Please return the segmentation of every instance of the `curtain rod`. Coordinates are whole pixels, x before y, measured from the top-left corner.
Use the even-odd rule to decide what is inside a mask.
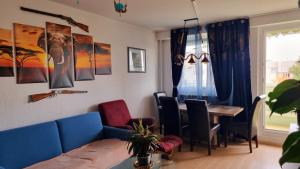
[[[185,19],[184,22],[192,21],[196,20],[200,20],[197,18],[191,18],[189,19]]]

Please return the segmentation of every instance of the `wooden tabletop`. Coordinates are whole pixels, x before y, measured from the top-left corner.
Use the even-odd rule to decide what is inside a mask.
[[[220,116],[225,116],[234,117],[244,110],[244,108],[235,106],[231,106],[217,105],[208,105],[207,107],[209,112],[213,115]],[[180,111],[186,112],[187,110],[186,104],[182,103],[180,103],[179,106]]]

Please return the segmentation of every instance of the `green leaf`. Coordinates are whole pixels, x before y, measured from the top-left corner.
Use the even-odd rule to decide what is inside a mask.
[[[287,150],[299,137],[300,139],[300,131],[296,131],[298,132],[294,132],[290,134],[289,134],[285,141],[283,145],[283,152]]]
[[[290,79],[286,80],[280,83],[275,87],[273,91],[268,94],[268,96],[270,100],[271,101],[277,98],[288,89],[295,86],[299,84],[299,81],[298,81],[294,79]]]
[[[285,93],[294,88],[300,85],[299,81],[292,79],[288,79],[290,80],[286,80],[276,86],[273,91],[268,94],[269,98],[269,99],[266,103],[272,111],[270,116],[275,112],[281,114],[286,113],[294,109],[292,108],[288,105],[286,105],[288,104],[282,105],[282,99],[284,104],[284,102],[288,102],[290,105],[290,100],[289,95],[285,94]],[[300,95],[298,95],[298,97],[299,99]],[[279,103],[277,103],[278,101],[279,98]]]
[[[288,89],[283,93],[279,96],[278,97],[272,107],[272,112],[275,112],[281,114],[287,113],[291,111],[294,111],[299,107],[300,103],[300,84],[296,85],[295,86]]]
[[[284,164],[288,162],[293,163],[300,163],[300,132],[296,132],[291,134],[290,134],[284,143],[283,148],[283,154],[279,161],[279,162],[282,168],[283,164]]]

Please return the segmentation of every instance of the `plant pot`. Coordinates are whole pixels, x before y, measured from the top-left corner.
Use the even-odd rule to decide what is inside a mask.
[[[137,161],[139,166],[146,166],[150,165],[151,161],[151,154],[150,153],[145,156],[139,156],[138,154],[137,158]]]

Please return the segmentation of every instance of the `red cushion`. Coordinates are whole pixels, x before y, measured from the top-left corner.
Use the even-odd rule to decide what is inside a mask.
[[[115,100],[117,101],[112,101],[99,104],[98,109],[99,107],[99,111],[101,114],[105,124],[111,126],[118,126],[127,125],[129,122],[131,118],[128,108],[124,100]]]
[[[159,147],[160,151],[162,151],[166,153],[168,153],[172,152],[172,150],[179,146],[183,144],[183,140],[180,137],[172,135],[167,135],[160,139],[159,143]]]

